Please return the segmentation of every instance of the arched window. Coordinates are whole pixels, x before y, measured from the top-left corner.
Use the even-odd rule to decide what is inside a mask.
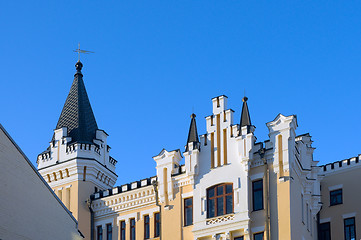
[[[232,183],[224,183],[208,188],[207,191],[207,217],[210,218],[223,215],[232,213],[233,211],[233,187]]]

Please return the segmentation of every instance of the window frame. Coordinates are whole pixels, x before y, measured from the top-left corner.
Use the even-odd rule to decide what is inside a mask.
[[[103,230],[102,225],[98,225],[96,228],[97,232],[97,240],[103,240]]]
[[[350,217],[352,218],[345,218],[344,221],[344,234],[345,240],[352,240],[351,236],[348,236],[351,238],[347,238],[349,237],[346,235],[346,228],[353,226],[353,230],[355,238],[354,239],[356,240],[357,239],[356,230],[356,224],[355,217]],[[349,220],[353,219],[351,220],[353,220],[353,224],[351,225],[346,225],[346,221]]]
[[[244,236],[237,236],[239,237],[234,237],[234,240],[244,240]]]
[[[212,218],[221,216],[234,213],[234,194],[233,183],[222,183],[210,187],[206,189],[207,197],[207,218]],[[227,205],[226,198],[230,196],[231,196],[232,202],[232,208],[231,212],[227,213]],[[222,198],[223,200],[223,209],[222,214],[218,214],[218,202],[217,200]],[[214,211],[214,216],[210,216],[210,201],[214,199],[214,205],[213,203]],[[223,192],[222,194],[218,195],[217,190],[219,187],[223,187]],[[227,193],[227,186],[231,186],[232,191],[229,193]],[[212,197],[209,197],[209,193],[213,188],[214,194]]]
[[[330,191],[329,195],[330,197],[330,206],[333,206],[343,204],[343,190],[344,189],[341,188],[337,189]],[[337,202],[332,202],[332,199],[336,199],[337,201],[337,197],[340,195],[341,197],[341,201],[339,202],[335,201]],[[339,192],[338,194],[335,192]]]
[[[329,222],[323,222],[325,223],[320,223],[319,226],[319,240],[331,240],[331,223]],[[329,238],[328,239],[325,235],[327,231],[328,233]],[[328,226],[326,228],[322,227],[324,226]]]
[[[188,226],[193,225],[193,197],[189,197],[184,199],[183,198],[184,208],[184,226]],[[191,217],[190,222],[187,221],[189,221],[187,217],[187,210],[190,209],[191,213]],[[190,205],[187,205],[186,202],[187,200],[191,200],[192,201]]]
[[[256,240],[256,236],[262,235],[260,236],[262,236],[262,240],[264,240],[264,232],[256,232],[258,233],[254,233],[253,236],[253,240]]]
[[[252,207],[253,211],[257,211],[264,210],[264,192],[263,179],[259,179],[252,181]],[[262,205],[261,203],[261,208],[257,208],[256,210],[255,205],[255,198],[256,192],[261,192],[262,198],[261,196]],[[255,186],[254,185],[259,182],[261,182],[261,188],[255,190]]]
[[[136,240],[136,223],[135,218],[130,218],[129,221],[130,225],[129,232],[129,239],[132,240]],[[134,235],[133,237],[132,231],[134,228]]]
[[[161,233],[160,234],[161,230],[161,221],[160,217],[161,217],[159,212],[155,212],[157,213],[154,213],[154,237],[159,237]],[[157,221],[157,216],[159,216],[158,220]],[[158,232],[157,234],[157,230],[158,228]]]
[[[107,224],[106,225],[106,234],[107,240],[112,240],[112,225],[113,224],[109,223]],[[110,233],[110,238],[109,236]],[[110,229],[109,227],[110,225]]]
[[[120,221],[120,240],[126,240],[126,224],[125,220],[121,220],[123,221]],[[123,235],[124,233],[124,237],[123,239]]]
[[[149,215],[144,215],[143,220],[144,218],[144,239],[150,239],[150,219]],[[147,218],[147,222],[146,220]]]

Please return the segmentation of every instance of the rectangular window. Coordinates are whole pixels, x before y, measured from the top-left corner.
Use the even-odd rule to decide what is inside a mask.
[[[136,231],[135,226],[136,228],[135,224],[136,224],[135,218],[131,218],[133,219],[130,219],[130,240],[135,240],[136,238]]]
[[[244,237],[242,236],[240,237],[235,237],[234,240],[244,240]]]
[[[184,225],[187,226],[192,225],[193,223],[193,197],[184,199]]]
[[[121,221],[120,224],[120,240],[126,240],[126,225],[125,221]]]
[[[330,206],[341,204],[342,204],[342,189],[337,189],[339,190],[330,191]]]
[[[97,226],[97,240],[103,240],[103,231],[102,226]]]
[[[355,220],[354,216],[353,218],[350,218],[344,219],[344,228],[345,240],[356,240]]]
[[[150,220],[149,215],[145,215],[144,218],[144,239],[149,239],[150,237]]]
[[[264,208],[263,203],[263,179],[252,182],[252,188],[253,206],[253,211],[261,210]]]
[[[112,224],[107,224],[106,226],[107,236],[107,240],[112,240]]]
[[[154,226],[154,237],[159,237],[160,235],[160,223],[161,225],[160,213],[155,213]]]
[[[331,233],[330,226],[330,222],[325,222],[327,223],[323,223],[319,225],[319,240],[331,240]]]
[[[257,233],[252,236],[254,236],[254,240],[263,240],[264,238],[264,234],[262,231],[261,233]]]

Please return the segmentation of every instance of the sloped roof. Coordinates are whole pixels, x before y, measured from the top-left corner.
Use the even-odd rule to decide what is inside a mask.
[[[195,117],[197,116],[193,113],[191,116],[191,122],[189,130],[187,143],[185,152],[186,151],[188,151],[188,144],[191,143],[199,143],[198,133],[197,132],[196,122]]]
[[[96,131],[98,128],[90,103],[85,87],[81,70],[83,65],[79,60],[75,65],[78,72],[74,75],[74,79],[70,91],[66,100],[57,124],[56,129],[67,127],[68,131],[68,136],[72,138],[71,142],[93,143],[93,139],[95,138]]]
[[[242,99],[243,103],[241,116],[240,125],[241,127],[248,126],[250,126],[251,125],[251,121],[249,112],[247,102],[248,98],[246,97],[245,97]]]

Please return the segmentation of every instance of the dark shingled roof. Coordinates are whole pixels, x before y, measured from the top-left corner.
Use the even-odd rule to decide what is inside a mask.
[[[243,103],[241,117],[240,121],[239,130],[239,135],[240,137],[242,133],[241,128],[245,126],[247,126],[247,134],[251,132],[250,131],[251,121],[249,112],[247,102],[248,98],[246,97],[245,97],[242,99]]]
[[[245,97],[242,99],[243,103],[241,116],[240,125],[242,127],[247,126],[251,126],[251,121],[249,112],[247,102],[248,98],[246,97]]]
[[[195,117],[197,116],[193,113],[191,116],[191,122],[189,130],[188,138],[186,148],[185,152],[186,151],[188,151],[188,144],[191,143],[196,144],[193,146],[197,146],[196,148],[200,149],[199,148],[199,140],[197,130]]]
[[[72,138],[71,142],[92,143],[95,138],[96,131],[98,128],[90,103],[85,87],[83,80],[83,76],[81,70],[83,65],[79,60],[75,65],[78,72],[74,75],[74,79],[69,93],[63,108],[59,119],[57,124],[56,129],[63,127],[67,127],[68,131],[68,136]]]

